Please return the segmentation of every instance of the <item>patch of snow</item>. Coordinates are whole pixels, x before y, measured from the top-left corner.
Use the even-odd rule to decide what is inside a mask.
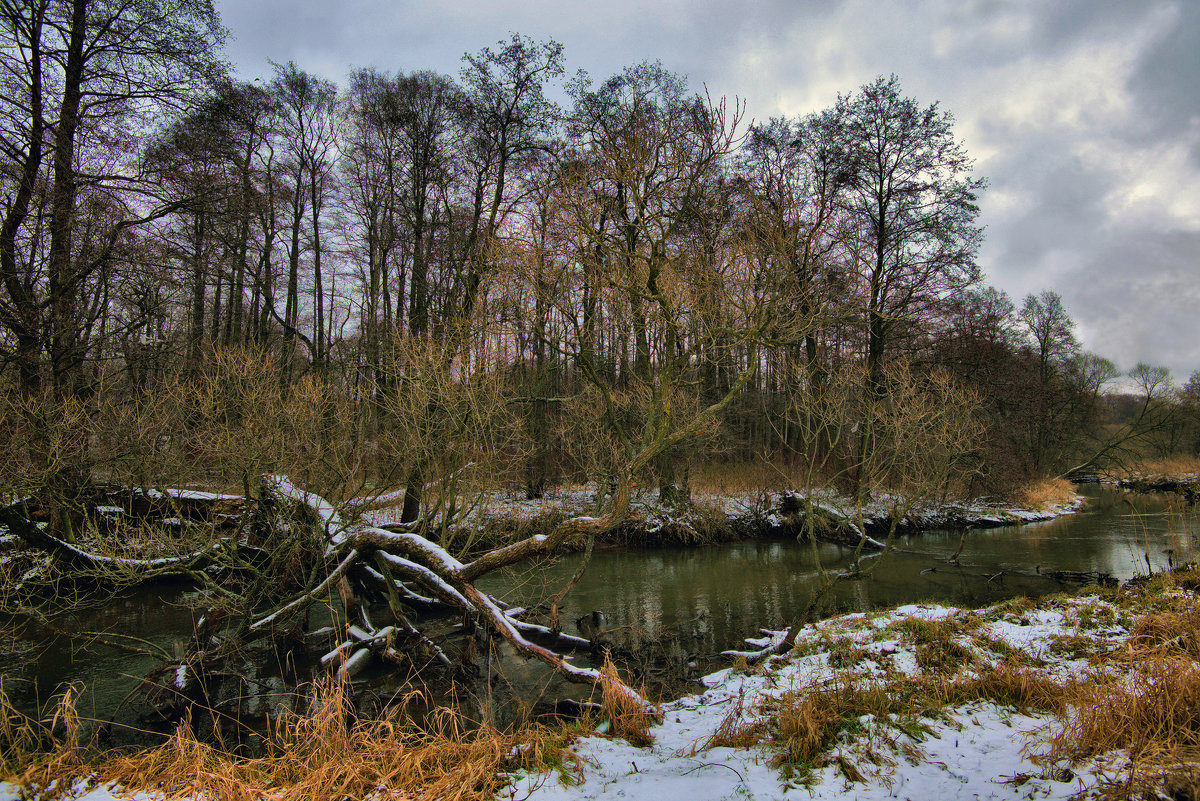
[[[726,668],[703,678],[704,691],[663,706],[663,723],[652,727],[653,743],[641,749],[619,740],[588,736],[574,747],[583,764],[582,772],[565,785],[556,774],[517,775],[505,798],[550,801],[619,797],[635,801],[743,799],[909,799],[966,798],[989,799],[1068,799],[1087,792],[1101,780],[1105,765],[1100,758],[1066,773],[1038,762],[1036,744],[1054,723],[1052,716],[1023,714],[982,701],[946,710],[944,717],[921,721],[925,733],[918,741],[886,723],[863,717],[858,735],[837,742],[823,766],[799,781],[770,766],[770,754],[759,749],[705,748],[705,743],[733,715],[742,723],[763,719],[764,702],[838,681],[841,670],[832,666],[824,649],[831,636],[848,640],[868,654],[853,670],[876,678],[921,672],[914,647],[892,627],[903,620],[962,621],[962,631],[975,630],[1046,661],[1051,672],[1080,672],[1080,661],[1054,656],[1051,645],[1058,638],[1079,633],[1074,621],[1083,607],[1096,608],[1097,598],[1058,601],[1056,607],[1021,611],[1000,607],[971,611],[936,605],[907,605],[882,614],[844,616],[804,627],[797,636],[798,651],[775,658],[748,674]],[[840,765],[852,764],[863,781],[850,781]],[[1119,643],[1126,634],[1117,631],[1112,640]],[[770,636],[750,642],[769,644]]]

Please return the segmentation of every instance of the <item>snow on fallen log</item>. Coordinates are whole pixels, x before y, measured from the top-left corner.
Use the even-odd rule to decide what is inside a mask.
[[[465,611],[476,611],[475,605],[449,583],[428,568],[405,558],[384,552],[380,552],[385,562],[392,568],[400,571],[413,579],[426,585],[426,588],[441,598],[442,601]]]
[[[175,488],[152,488],[144,491],[135,488],[134,494],[155,500],[168,499],[183,501],[209,502],[228,501],[244,501],[243,495],[218,493],[198,490]]]
[[[49,534],[45,529],[27,518],[13,506],[0,508],[0,522],[13,534],[30,545],[46,550],[63,558],[69,562],[97,569],[114,568],[152,571],[160,575],[174,572],[187,573],[194,569],[196,565],[219,551],[226,543],[220,540],[207,547],[183,556],[146,559],[110,556],[91,552]]]
[[[343,664],[339,670],[339,676],[343,678],[352,678],[363,671],[369,664],[373,655],[369,648],[363,647],[355,651]]]
[[[320,495],[300,489],[286,475],[268,475],[263,477],[263,486],[280,497],[300,503],[316,513],[323,522],[327,535],[334,537],[343,526],[341,518],[334,506]]]
[[[519,652],[545,662],[569,680],[599,686],[607,683],[639,708],[651,714],[657,714],[656,708],[623,682],[606,682],[600,671],[573,666],[562,655],[528,640],[522,628],[529,625],[510,619],[496,602],[473,585],[474,579],[494,569],[557,547],[571,531],[580,527],[603,525],[605,517],[574,517],[556,529],[552,536],[537,535],[486,553],[465,566],[439,545],[411,532],[393,532],[361,524],[344,525],[333,506],[318,495],[299,489],[284,476],[270,476],[263,482],[283,496],[308,506],[326,523],[327,547],[332,553],[343,547],[352,547],[352,553],[373,550],[381,571],[385,568],[421,587],[439,600],[472,616],[513,645]]]
[[[456,573],[464,567],[463,563],[453,556],[443,547],[417,534],[405,532],[395,532],[372,526],[358,525],[339,532],[330,540],[332,545],[351,543],[357,547],[370,546],[386,552],[401,551],[407,556],[416,558],[431,568]]]
[[[552,639],[568,647],[581,649],[594,650],[597,646],[591,640],[553,630],[549,627],[530,623],[518,619],[509,611],[504,613],[511,625],[523,633],[536,635]]]

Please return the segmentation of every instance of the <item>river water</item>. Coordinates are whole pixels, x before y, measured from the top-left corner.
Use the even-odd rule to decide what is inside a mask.
[[[589,621],[599,621],[600,634],[631,670],[671,664],[693,677],[715,669],[714,658],[720,651],[740,647],[761,628],[784,629],[826,579],[848,565],[852,554],[840,546],[776,540],[688,548],[643,550],[597,550],[581,581],[565,600],[560,614],[564,630],[574,634],[578,618],[589,636]],[[1096,486],[1082,488],[1089,501],[1083,512],[1051,521],[968,532],[931,531],[899,540],[898,549],[873,568],[870,578],[837,583],[823,612],[862,611],[916,601],[977,606],[1022,595],[1036,596],[1078,588],[1079,584],[1055,580],[1053,572],[1107,573],[1121,581],[1200,556],[1200,516],[1172,496],[1135,495]],[[0,636],[0,668],[5,690],[21,708],[33,709],[66,681],[82,684],[84,715],[100,717],[136,721],[135,707],[121,702],[159,661],[103,642],[130,636],[169,653],[187,640],[192,622],[184,593],[145,591],[80,616],[54,621],[61,631],[95,633],[82,638],[57,636],[49,629],[30,629],[18,638]],[[575,573],[580,555],[570,555],[553,564],[511,570],[487,577],[479,586],[511,603],[529,606],[555,593]],[[536,687],[545,697],[579,696],[579,690],[562,686],[539,665],[504,656],[481,677],[483,686],[503,672],[505,685]],[[269,670],[256,676],[265,692],[286,692],[285,683]],[[391,683],[383,671],[367,674],[385,696]],[[956,565],[947,561],[961,546]]]

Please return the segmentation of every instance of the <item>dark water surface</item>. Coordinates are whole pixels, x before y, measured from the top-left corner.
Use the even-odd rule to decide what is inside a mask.
[[[628,664],[639,659],[689,666],[693,676],[716,668],[710,658],[723,650],[740,647],[761,628],[783,629],[807,604],[826,574],[846,568],[852,555],[841,546],[803,544],[787,540],[646,551],[598,550],[580,582],[565,601],[560,616],[565,631],[575,634],[576,620],[600,612],[602,636]],[[1200,556],[1200,516],[1171,496],[1136,495],[1090,486],[1086,511],[1052,521],[969,532],[932,531],[904,539],[868,579],[838,583],[827,612],[862,611],[905,603],[931,601],[959,605],[980,605],[1021,595],[1036,596],[1078,588],[1049,576],[1054,571],[1106,573],[1123,580]],[[34,627],[20,639],[0,638],[0,668],[5,690],[20,707],[32,710],[65,681],[82,683],[82,713],[100,717],[135,722],[134,707],[121,703],[160,660],[106,645],[100,636],[76,640]],[[79,616],[54,621],[60,630],[105,632],[110,640],[124,634],[170,653],[188,640],[193,614],[184,604],[187,593],[146,591]],[[515,604],[532,604],[558,591],[576,570],[580,556],[572,554],[554,564],[499,573],[480,581],[481,588]],[[504,656],[484,669],[480,687],[503,672],[504,683],[548,696],[579,696],[579,689],[564,687],[540,665]],[[289,690],[277,673],[246,664],[264,698]],[[373,689],[386,697],[391,681],[382,670],[369,679]],[[962,544],[957,566],[947,562]]]
[[[981,605],[1023,595],[1038,596],[1079,587],[1079,583],[1054,580],[1052,572],[1105,573],[1122,580],[1167,569],[1169,561],[1182,562],[1200,554],[1200,516],[1170,496],[1135,495],[1092,485],[1081,490],[1089,499],[1084,512],[1050,521],[966,532],[935,530],[897,540],[897,549],[874,569],[869,579],[837,583],[833,593],[833,611],[861,611],[907,603],[931,601],[955,605]],[[699,548],[638,551],[597,551],[579,584],[566,599],[562,617],[569,632],[578,617],[599,609],[614,644],[657,638],[669,633],[687,634],[694,640],[691,650],[700,655],[743,646],[743,639],[764,628],[784,629],[829,575],[847,567],[853,554],[838,545],[767,541],[707,546]],[[535,601],[544,586],[556,590],[574,574],[579,556],[572,556],[535,575],[491,576],[486,588],[517,604]],[[957,566],[948,561],[962,543]]]

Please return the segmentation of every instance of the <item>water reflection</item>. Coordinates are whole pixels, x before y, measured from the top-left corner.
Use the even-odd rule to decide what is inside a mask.
[[[696,664],[692,676],[711,669],[705,658],[739,646],[761,628],[785,628],[807,604],[827,573],[845,568],[852,554],[836,545],[770,541],[686,549],[643,551],[597,551],[581,581],[565,600],[560,616],[570,634],[574,620],[601,611],[606,640],[623,651],[627,662],[647,658],[646,642],[659,641],[661,659],[676,665]],[[827,612],[856,611],[919,601],[980,605],[1020,595],[1038,596],[1078,586],[1060,584],[1047,574],[1057,570],[1109,573],[1122,580],[1196,556],[1200,519],[1170,497],[1135,496],[1091,486],[1088,512],[1044,523],[969,532],[933,531],[900,542],[901,548],[876,567],[870,579],[837,583]],[[83,714],[109,718],[146,673],[160,663],[152,656],[138,656],[102,643],[55,636],[53,629],[33,628],[19,642],[0,650],[0,672],[5,678],[4,688],[22,708],[33,709],[66,680],[84,683]],[[151,590],[98,608],[81,617],[55,620],[55,628],[71,631],[101,631],[135,636],[169,652],[191,634],[192,616],[176,592],[169,596]],[[526,566],[481,580],[481,588],[516,604],[528,605],[551,596],[576,572],[578,556],[549,565]],[[578,697],[581,689],[564,685],[539,664],[510,656],[485,667],[476,692],[485,696],[494,685],[533,688],[549,697]],[[259,682],[240,686],[263,697],[246,703],[252,711],[263,711],[288,686],[278,678],[279,666],[248,666]],[[395,675],[382,669],[373,672],[371,689],[383,698],[397,689]],[[41,649],[33,660],[18,658],[30,649]],[[137,723],[129,707],[118,718]],[[957,565],[948,561],[963,542]]]
[[[1166,569],[1170,561],[1183,561],[1196,552],[1200,523],[1196,515],[1164,496],[1135,496],[1095,486],[1084,489],[1090,500],[1087,512],[1046,522],[969,532],[932,531],[907,539],[875,569],[870,579],[838,583],[832,592],[832,611],[861,611],[904,603],[934,601],[953,604],[980,605],[1020,595],[1036,596],[1070,589],[1048,575],[1056,571],[1107,573],[1119,579]],[[564,604],[562,619],[568,621],[597,609],[604,612],[612,643],[629,646],[671,634],[691,641],[693,652],[705,655],[740,646],[761,627],[782,628],[806,605],[827,574],[847,567],[851,552],[835,545],[772,541],[671,550],[597,552],[583,578]],[[489,577],[486,588],[515,603],[528,604],[538,600],[528,583],[509,584],[506,576]],[[561,587],[575,571],[578,557],[568,557],[543,570],[538,586]],[[958,564],[948,562],[962,541]]]

